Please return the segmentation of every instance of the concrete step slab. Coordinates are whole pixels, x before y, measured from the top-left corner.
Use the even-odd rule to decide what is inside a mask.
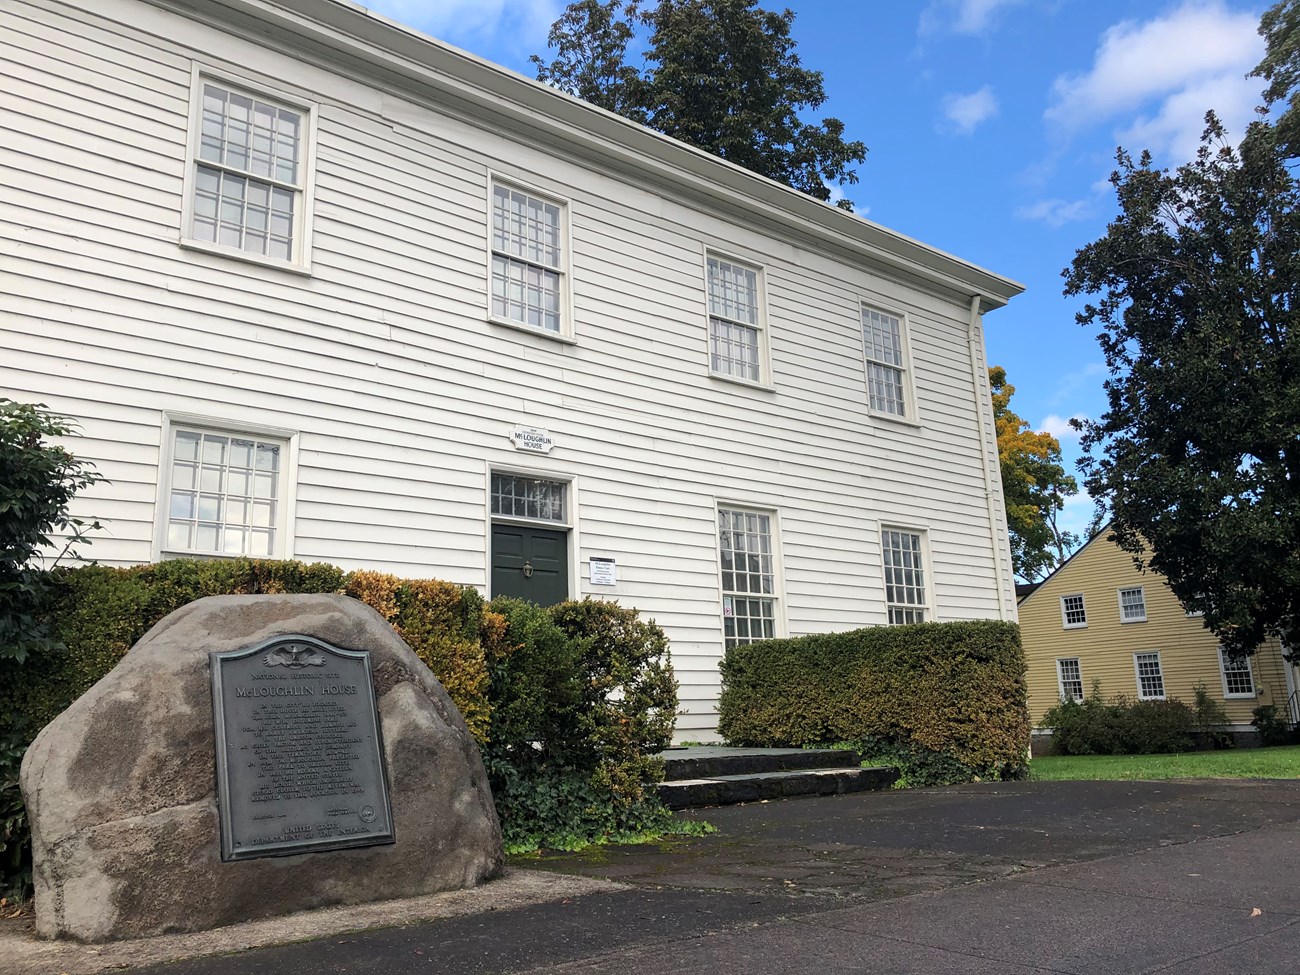
[[[853,793],[889,788],[898,777],[898,769],[880,766],[867,768],[808,769],[706,777],[661,782],[659,786],[659,795],[670,808],[679,809],[731,804],[801,796],[821,796]]]
[[[726,746],[693,746],[668,750],[660,754],[665,759],[665,781],[673,781],[825,768],[858,768],[861,761],[857,752],[845,749],[759,748],[742,748]]]

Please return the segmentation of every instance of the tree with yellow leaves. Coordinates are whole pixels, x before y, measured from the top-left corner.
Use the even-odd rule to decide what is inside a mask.
[[[1077,536],[1061,529],[1058,522],[1066,499],[1078,493],[1077,481],[1063,469],[1060,442],[1048,432],[1034,432],[1030,424],[1010,409],[1009,402],[1016,388],[1008,383],[1005,369],[995,365],[989,371],[1004,498],[1015,574],[1026,581],[1039,581],[1062,563],[1080,540]]]

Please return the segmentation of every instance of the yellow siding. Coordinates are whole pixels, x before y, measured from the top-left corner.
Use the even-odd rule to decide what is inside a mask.
[[[1019,605],[1019,618],[1028,666],[1027,678],[1030,716],[1036,726],[1060,698],[1056,660],[1078,657],[1085,694],[1091,694],[1095,680],[1107,700],[1121,694],[1136,700],[1138,687],[1133,654],[1158,650],[1166,696],[1192,704],[1196,685],[1203,683],[1214,698],[1223,703],[1232,724],[1249,724],[1254,707],[1270,703],[1284,708],[1289,697],[1280,646],[1274,641],[1262,646],[1250,661],[1257,694],[1254,698],[1225,698],[1215,636],[1195,617],[1188,617],[1162,577],[1150,571],[1138,571],[1129,555],[1101,533]],[[1121,623],[1118,590],[1143,586],[1147,621]],[[1063,624],[1061,596],[1083,593],[1087,620],[1086,627],[1066,629]]]

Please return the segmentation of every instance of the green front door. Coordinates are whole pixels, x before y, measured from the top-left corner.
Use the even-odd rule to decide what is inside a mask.
[[[508,596],[524,599],[543,605],[552,605],[568,599],[568,532],[520,525],[492,524],[492,561],[491,596]]]

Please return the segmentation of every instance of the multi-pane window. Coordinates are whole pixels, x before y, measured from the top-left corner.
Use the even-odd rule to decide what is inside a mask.
[[[1146,612],[1143,587],[1122,588],[1118,590],[1118,594],[1121,622],[1125,623],[1134,622],[1141,622],[1146,620]]]
[[[722,583],[725,645],[730,647],[776,636],[776,601],[775,568],[772,533],[772,517],[770,513],[725,508],[719,510],[719,543]]]
[[[278,553],[278,534],[283,494],[284,443],[247,436],[176,428],[173,437],[165,542],[166,551],[268,557]]]
[[[1064,628],[1083,627],[1087,625],[1087,620],[1083,594],[1073,594],[1061,596],[1061,607]]]
[[[493,316],[558,334],[562,329],[562,301],[564,268],[563,211],[560,205],[508,186],[493,184],[492,224],[491,311]]]
[[[1255,697],[1255,690],[1249,657],[1228,655],[1220,647],[1219,654],[1226,697]]]
[[[1134,654],[1139,699],[1164,699],[1165,693],[1159,651]]]
[[[1062,658],[1057,660],[1058,677],[1060,696],[1061,700],[1071,700],[1082,703],[1084,697],[1080,663],[1079,658]]]
[[[869,404],[871,410],[898,416],[906,416],[906,400],[904,384],[904,361],[901,318],[869,308],[864,305],[861,309]]]
[[[922,539],[919,533],[887,528],[882,530],[882,546],[888,618],[890,625],[922,622],[926,619],[928,602],[922,551]]]
[[[493,473],[491,480],[491,513],[498,516],[533,519],[566,523],[566,482],[541,479],[509,474]]]
[[[761,317],[758,274],[756,270],[727,260],[709,256],[707,262],[709,313],[710,368],[713,373],[758,382],[762,379]]]
[[[197,157],[195,163],[189,238],[284,262],[301,262],[303,201],[305,186],[306,112],[204,80],[199,108]]]

